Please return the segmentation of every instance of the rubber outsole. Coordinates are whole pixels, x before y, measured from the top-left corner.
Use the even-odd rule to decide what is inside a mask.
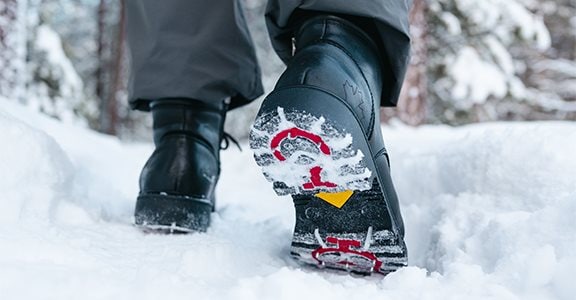
[[[291,256],[305,264],[363,274],[381,273],[386,274],[407,265],[406,245],[396,232],[396,227],[388,209],[387,201],[376,171],[375,161],[363,130],[345,102],[326,92],[313,88],[299,87],[277,91],[267,97],[257,117],[250,135],[250,143],[256,162],[261,167],[266,178],[272,183],[277,195],[292,195],[296,210],[296,222],[291,247]]]
[[[198,232],[198,231],[191,230],[187,228],[177,226],[174,224],[169,226],[167,225],[157,225],[147,224],[143,224],[141,225],[134,225],[138,228],[143,232],[147,234],[156,234],[167,235],[176,234],[174,235],[183,234],[188,234]]]
[[[209,226],[210,222],[210,215],[214,207],[209,200],[197,199],[181,196],[162,194],[143,194],[138,196],[135,211],[135,225],[147,232],[166,233],[180,233],[205,232]]]

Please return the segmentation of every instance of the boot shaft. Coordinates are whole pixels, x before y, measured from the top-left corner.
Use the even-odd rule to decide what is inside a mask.
[[[309,46],[317,44],[329,44],[338,48],[348,56],[361,71],[365,82],[374,95],[373,99],[380,105],[381,84],[382,80],[381,59],[377,46],[373,39],[364,31],[359,27],[347,20],[334,16],[318,16],[309,19],[301,25],[295,35],[295,55]]]
[[[223,130],[226,112],[226,105],[224,102],[218,103],[208,103],[186,99],[164,99],[151,102],[151,108],[153,120],[153,136],[155,145],[159,146],[162,140],[168,136],[175,135],[181,135],[188,136],[199,141],[209,147],[216,158],[219,158],[220,143],[223,137]]]
[[[350,22],[341,18],[333,16],[318,16],[305,21],[295,33],[295,52],[286,72],[282,75],[277,84],[276,89],[292,86],[305,85],[315,87],[335,95],[344,100],[350,107],[356,117],[363,125],[370,139],[375,131],[379,131],[379,113],[382,76],[380,58],[376,44],[361,29]]]

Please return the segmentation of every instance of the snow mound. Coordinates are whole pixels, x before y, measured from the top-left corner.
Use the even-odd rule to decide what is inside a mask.
[[[576,150],[576,123],[508,123],[475,125],[462,128],[434,127],[404,131],[387,130],[385,136],[390,137],[393,153],[401,153],[393,163],[394,172],[404,206],[404,214],[408,222],[408,244],[412,252],[412,263],[443,275],[447,278],[454,276],[484,287],[497,284],[499,289],[505,287],[509,296],[502,295],[495,298],[546,299],[570,299],[575,291],[567,281],[568,269],[574,276],[576,240],[576,229],[572,221],[576,216],[575,192],[576,188],[576,160],[573,156]]]
[[[0,189],[3,193],[0,203],[0,222],[3,226],[14,225],[32,220],[46,222],[52,217],[59,200],[66,197],[66,186],[70,183],[72,172],[72,167],[67,156],[53,139],[41,131],[32,128],[0,112],[0,139],[4,146],[0,148],[0,173],[3,177],[0,181]]]
[[[572,282],[576,274],[576,200],[576,124],[567,122],[482,124],[457,128],[430,126],[415,129],[398,126],[383,128],[392,161],[392,171],[402,204],[411,266],[387,276],[357,277],[341,273],[300,267],[288,255],[294,214],[289,198],[278,198],[252,159],[252,153],[230,150],[223,153],[223,171],[218,191],[218,211],[213,214],[213,225],[208,233],[179,236],[145,235],[131,226],[139,170],[152,150],[152,145],[123,144],[112,138],[50,120],[0,99],[2,110],[0,114],[0,188],[3,192],[0,203],[0,294],[3,299],[309,299],[573,299],[576,289]]]

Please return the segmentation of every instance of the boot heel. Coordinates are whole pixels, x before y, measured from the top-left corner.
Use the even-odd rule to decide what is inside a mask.
[[[290,255],[299,261],[307,264],[365,274],[390,272],[406,264],[405,245],[396,232],[378,176],[373,154],[360,123],[346,102],[330,93],[314,87],[301,86],[278,89],[266,98],[258,115],[250,135],[250,145],[257,163],[261,167],[265,177],[271,182],[278,195],[292,195],[296,210],[296,222]]]

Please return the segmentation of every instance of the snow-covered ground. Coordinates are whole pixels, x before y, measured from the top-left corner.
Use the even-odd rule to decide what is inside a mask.
[[[415,129],[398,126],[383,128],[392,159],[392,170],[401,200],[406,226],[411,266],[387,276],[356,277],[345,274],[300,267],[289,258],[288,252],[294,213],[290,199],[276,197],[252,160],[250,151],[229,150],[223,153],[223,173],[218,191],[218,210],[213,216],[213,227],[205,234],[168,236],[143,234],[131,226],[138,174],[153,146],[146,144],[123,144],[115,139],[53,121],[4,100],[0,102],[0,299],[331,299],[574,299],[576,271],[576,124],[567,122],[482,124],[457,128],[430,126]]]

